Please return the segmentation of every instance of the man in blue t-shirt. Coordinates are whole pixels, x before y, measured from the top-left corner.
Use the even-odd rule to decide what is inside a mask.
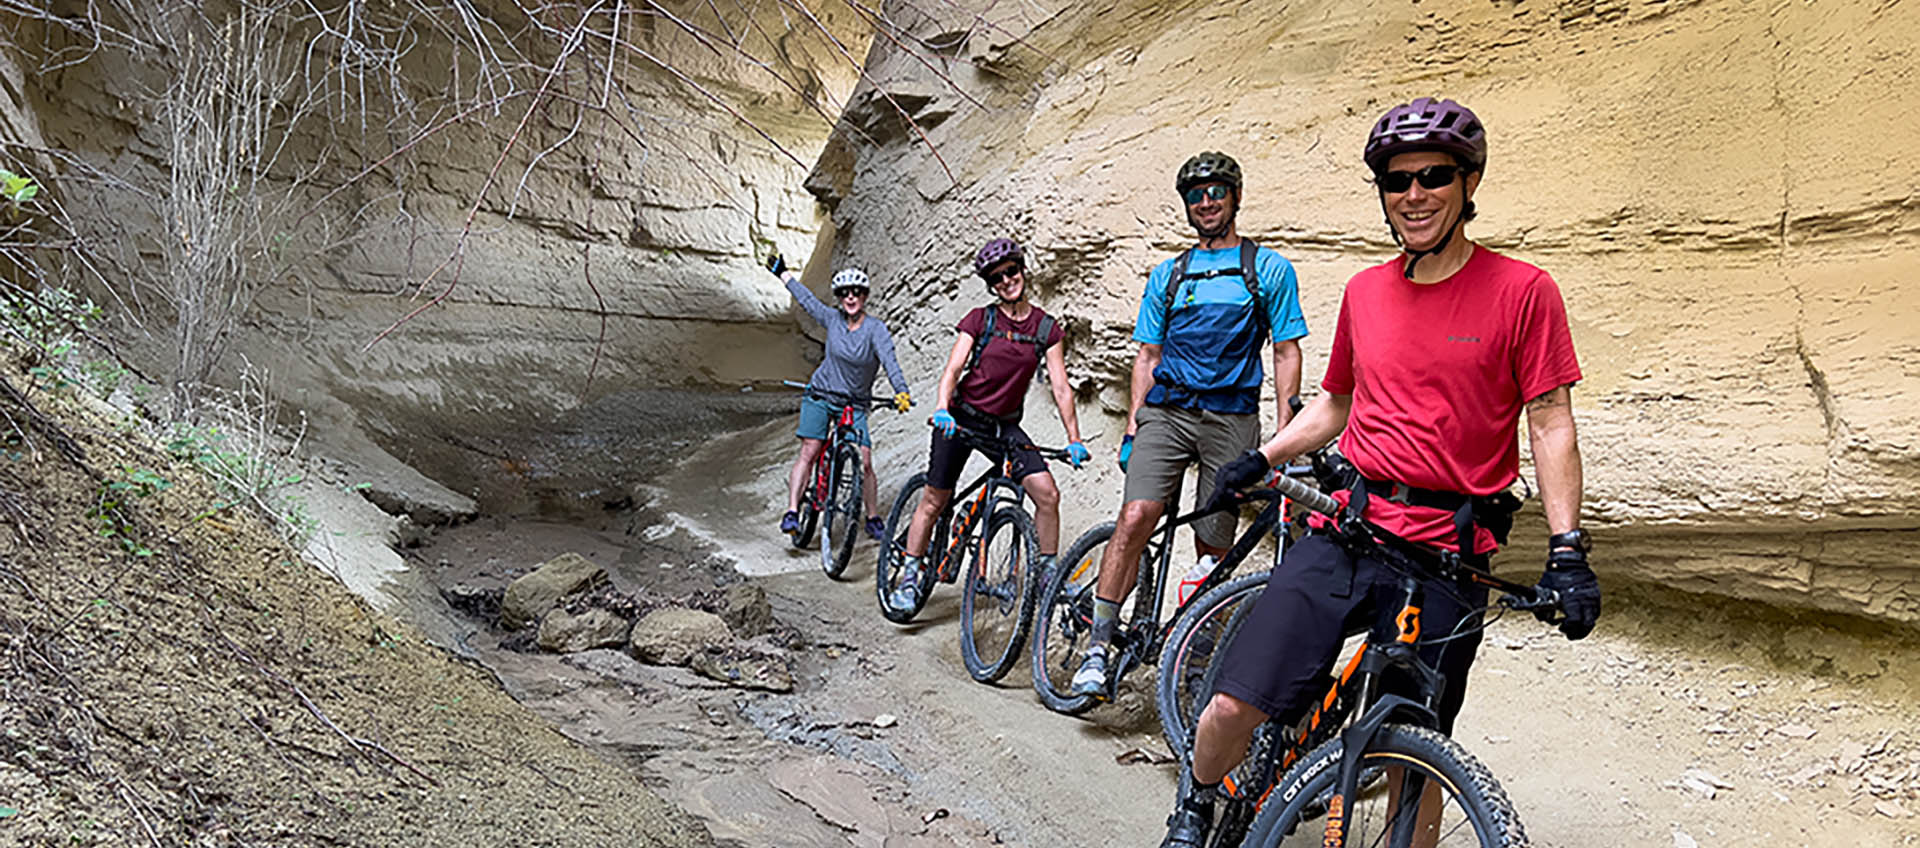
[[[1199,240],[1195,247],[1154,267],[1143,295],[1133,338],[1141,344],[1132,371],[1130,417],[1118,460],[1126,475],[1123,507],[1099,568],[1090,644],[1072,681],[1072,693],[1103,698],[1110,694],[1109,652],[1121,605],[1135,583],[1139,557],[1191,462],[1199,461],[1198,492],[1212,491],[1214,470],[1244,454],[1259,441],[1259,398],[1265,375],[1260,353],[1271,338],[1277,424],[1283,427],[1292,415],[1287,403],[1300,386],[1301,355],[1297,340],[1307,334],[1292,265],[1277,253],[1238,236],[1235,223],[1243,186],[1240,166],[1224,153],[1204,152],[1186,161],[1175,183]],[[1193,524],[1198,556],[1222,557],[1233,544],[1238,515],[1225,511]]]

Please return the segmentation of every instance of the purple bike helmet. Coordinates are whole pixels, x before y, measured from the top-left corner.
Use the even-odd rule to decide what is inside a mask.
[[[1375,174],[1381,173],[1394,155],[1410,151],[1435,150],[1451,153],[1472,171],[1484,170],[1487,158],[1487,142],[1483,125],[1470,109],[1454,101],[1422,97],[1388,110],[1376,123],[1369,134],[1364,151],[1364,161]]]
[[[984,280],[989,270],[1007,261],[1012,261],[1024,265],[1024,253],[1019,244],[1009,238],[1002,237],[990,240],[978,250],[974,259],[974,267],[976,274]]]

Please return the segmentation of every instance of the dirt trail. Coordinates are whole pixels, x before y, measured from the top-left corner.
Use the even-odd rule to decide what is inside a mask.
[[[779,695],[726,688],[680,669],[645,666],[611,651],[564,657],[480,650],[516,695],[570,736],[613,755],[668,798],[704,819],[721,845],[1156,844],[1175,779],[1172,766],[1120,765],[1115,757],[1135,747],[1162,751],[1149,701],[1139,691],[1080,720],[1050,714],[1026,690],[1024,664],[999,689],[970,682],[957,655],[957,595],[943,586],[916,626],[897,628],[875,614],[867,543],[862,545],[848,583],[833,584],[817,571],[814,556],[760,540],[755,570],[791,572],[754,580],[770,594],[776,615],[809,646],[795,653],[795,693]],[[1920,656],[1891,638],[1851,635],[1826,622],[1726,608],[1718,602],[1617,590],[1600,633],[1572,644],[1529,620],[1511,618],[1491,628],[1457,737],[1501,777],[1537,845],[1576,848],[1628,845],[1920,845],[1920,716],[1912,687]],[[671,533],[649,515],[630,528],[491,522],[447,532],[426,550],[450,580],[469,558],[531,564],[566,550],[578,550],[612,567],[615,581],[681,592],[735,579],[702,540],[727,532]],[[709,503],[676,502],[675,520],[731,529],[765,523],[720,480]]]

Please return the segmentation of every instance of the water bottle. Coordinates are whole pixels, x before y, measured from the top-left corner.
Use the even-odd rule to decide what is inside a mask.
[[[1180,580],[1177,590],[1177,603],[1184,605],[1193,593],[1210,574],[1217,564],[1215,558],[1209,554],[1201,557]]]

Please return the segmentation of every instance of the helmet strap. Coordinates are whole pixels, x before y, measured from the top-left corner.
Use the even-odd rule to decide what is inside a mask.
[[[1407,279],[1412,280],[1414,269],[1420,259],[1437,254],[1445,250],[1449,244],[1454,233],[1459,229],[1465,214],[1464,205],[1451,224],[1445,229],[1441,238],[1432,247],[1422,250],[1407,250],[1404,238],[1394,226],[1390,215],[1386,209],[1385,192],[1379,192],[1379,198],[1383,216],[1396,243],[1408,256],[1402,272]]]

